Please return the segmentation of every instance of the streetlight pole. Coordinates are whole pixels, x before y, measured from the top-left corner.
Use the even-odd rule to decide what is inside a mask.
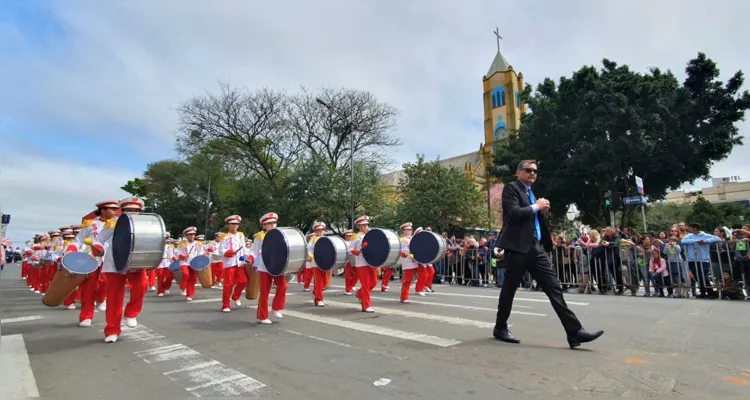
[[[354,229],[355,210],[354,189],[355,184],[354,175],[354,162],[353,158],[354,152],[354,146],[353,129],[351,124],[347,120],[343,135],[349,135],[350,143],[350,219],[350,229]],[[344,120],[338,112],[320,98],[316,98],[316,102],[324,106],[325,107],[340,120]]]

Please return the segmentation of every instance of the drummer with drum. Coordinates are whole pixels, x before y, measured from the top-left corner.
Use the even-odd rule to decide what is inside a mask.
[[[196,240],[197,227],[192,226],[182,230],[186,238],[186,242],[180,246],[176,253],[178,258],[181,262],[182,277],[180,285],[183,294],[188,302],[191,301],[195,294],[195,288],[197,281],[196,271],[190,267],[190,263],[194,257],[204,254],[204,249],[201,243]]]
[[[316,236],[314,231],[306,235],[307,245],[307,259],[305,262],[303,272],[303,278],[300,282],[304,284],[303,291],[308,292],[312,289],[309,288],[312,283],[314,276],[314,272],[313,261],[312,261],[314,245],[313,238]]]
[[[355,262],[355,266],[358,278],[361,284],[361,288],[355,293],[361,304],[362,311],[370,313],[374,312],[371,303],[370,292],[377,286],[377,269],[371,267],[365,260],[361,251],[367,247],[367,243],[363,240],[369,229],[369,216],[362,216],[353,221],[360,231],[358,237],[351,242],[351,248],[350,252],[356,257]]]
[[[254,238],[254,244],[248,256],[248,262],[259,272],[260,286],[256,319],[262,324],[271,324],[268,313],[268,302],[272,286],[276,285],[276,292],[271,307],[274,316],[279,319],[283,317],[282,312],[285,307],[287,284],[286,278],[283,273],[275,276],[271,275],[264,264],[262,253],[263,243],[266,233],[276,228],[278,220],[278,214],[271,212],[262,216],[260,220],[262,227],[262,231],[256,234]]]
[[[222,255],[212,250],[211,251],[211,270],[212,276],[213,286],[217,288],[222,288],[223,274],[224,265],[223,264],[223,259]],[[222,238],[222,232],[216,232],[215,235],[214,241],[207,246],[213,250],[219,248]]]
[[[63,251],[60,253],[63,254],[68,247],[72,245],[76,245],[75,239],[76,235],[70,227],[69,229],[62,230],[63,244]],[[71,310],[77,309],[75,303],[78,296],[79,290],[78,288],[75,288],[68,297],[63,301],[63,306]]]
[[[344,268],[345,291],[344,294],[350,297],[358,281],[356,270],[353,264],[355,264],[354,256],[349,256]],[[342,234],[343,239],[347,247],[347,253],[350,254],[351,248],[351,242],[353,238],[353,230],[345,230]]]
[[[227,226],[227,233],[222,235],[219,245],[215,248],[209,248],[207,252],[223,256],[223,280],[222,307],[221,311],[226,313],[231,312],[230,299],[234,301],[236,306],[241,306],[240,297],[247,284],[247,276],[245,270],[240,264],[240,259],[245,247],[245,237],[243,233],[238,231],[241,220],[240,215],[232,215],[224,219]]]
[[[327,285],[328,273],[320,268],[318,266],[313,255],[314,253],[315,244],[319,238],[324,236],[326,228],[326,224],[323,222],[315,222],[313,226],[314,235],[308,242],[307,248],[308,254],[308,262],[314,277],[313,298],[315,306],[322,307],[324,306],[323,291]]]
[[[169,268],[170,263],[176,260],[176,256],[174,254],[174,248],[173,241],[169,232],[166,232],[166,239],[163,252],[162,261],[158,266],[156,270],[156,275],[157,297],[162,297],[166,294],[170,293],[172,282],[174,278],[172,272]]]
[[[418,264],[414,259],[410,249],[410,242],[412,238],[413,226],[410,221],[399,226],[404,236],[401,239],[401,261],[403,277],[400,300],[403,303],[409,303],[409,293],[411,285],[414,279],[414,275],[418,270]],[[417,275],[417,280],[419,280],[419,275]]]
[[[129,302],[125,307],[124,315],[127,326],[132,328],[137,326],[137,317],[141,312],[148,284],[146,268],[128,269],[119,272],[114,263],[114,252],[111,250],[114,226],[112,228],[106,227],[99,237],[100,240],[106,240],[104,244],[105,252],[102,271],[106,278],[107,286],[106,285],[108,305],[106,312],[106,325],[104,331],[104,343],[113,343],[117,341],[121,333],[121,324],[123,316],[123,307],[126,285],[130,286]],[[137,215],[142,213],[144,206],[143,200],[137,197],[128,197],[119,201],[118,205],[124,213]]]

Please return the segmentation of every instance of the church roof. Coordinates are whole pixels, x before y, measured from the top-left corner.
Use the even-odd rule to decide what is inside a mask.
[[[489,77],[497,72],[504,72],[510,70],[510,64],[504,57],[500,51],[498,51],[494,59],[486,76]]]

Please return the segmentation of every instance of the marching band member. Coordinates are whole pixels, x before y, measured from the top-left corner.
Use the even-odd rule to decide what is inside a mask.
[[[235,301],[235,305],[239,307],[241,304],[240,297],[247,284],[247,275],[244,268],[239,265],[241,255],[241,251],[245,243],[245,238],[243,233],[238,231],[239,225],[241,221],[241,217],[237,215],[231,215],[224,220],[227,226],[227,233],[222,236],[219,246],[215,249],[209,249],[209,251],[223,256],[223,280],[222,303],[222,311],[227,313],[231,311],[230,298]]]
[[[423,285],[422,285],[427,292],[433,292],[432,288],[432,284],[435,276],[435,270],[433,264],[427,264],[425,267],[425,273]],[[424,229],[431,232],[432,231],[431,226]]]
[[[418,269],[418,265],[414,259],[410,251],[410,242],[412,238],[412,224],[408,221],[400,226],[404,236],[401,239],[401,263],[403,275],[401,294],[400,299],[402,303],[409,303],[408,297],[411,284],[413,280],[415,271]]]
[[[46,292],[58,268],[57,260],[62,249],[62,243],[63,243],[60,230],[53,230],[48,232],[50,239],[49,239],[47,251],[45,256],[47,259],[47,264],[44,269],[44,281],[41,290],[42,295]]]
[[[104,246],[98,239],[102,231],[114,228],[115,221],[112,220],[120,209],[118,201],[104,201],[96,204],[98,218],[86,222],[87,226],[83,227],[76,237],[76,243],[72,244],[66,249],[66,253],[72,251],[90,252],[100,266],[93,272],[80,284],[79,289],[81,296],[81,310],[79,316],[79,327],[90,327],[94,316],[94,310],[95,300],[100,300],[99,311],[106,311],[106,284],[101,274],[104,252]]]
[[[301,281],[304,285],[303,287],[303,291],[308,292],[311,290],[310,287],[314,274],[313,264],[312,257],[311,243],[316,232],[311,232],[306,235],[307,243],[307,252],[308,258],[305,263],[304,267],[303,276],[303,280]]]
[[[211,254],[211,265],[212,279],[213,287],[220,288],[222,287],[222,277],[224,268],[222,255],[214,251]],[[222,233],[216,231],[214,241],[209,246],[214,249],[218,249],[221,242]]]
[[[172,271],[169,269],[169,265],[174,258],[174,250],[169,232],[167,232],[167,238],[165,242],[165,246],[163,252],[163,258],[156,270],[157,280],[157,297],[162,297],[166,294],[169,294],[169,290],[171,287],[173,279]]]
[[[121,332],[121,323],[123,316],[123,307],[126,284],[130,284],[130,292],[129,301],[125,308],[124,314],[127,326],[132,328],[137,326],[136,318],[141,311],[148,284],[146,269],[130,269],[120,272],[115,268],[113,255],[111,249],[114,223],[105,225],[106,233],[102,233],[99,239],[104,240],[105,255],[101,272],[106,276],[106,287],[108,306],[106,310],[106,325],[104,331],[104,343],[113,343],[117,341]],[[136,197],[127,197],[118,203],[123,213],[140,214],[144,206],[143,200]]]
[[[190,261],[197,256],[203,254],[204,250],[202,244],[195,240],[197,229],[196,227],[189,227],[182,231],[188,241],[177,250],[177,255],[182,265],[181,269],[182,273],[181,288],[183,288],[184,294],[186,297],[186,301],[191,301],[195,294],[195,288],[197,281],[197,276],[195,271],[189,265]]]
[[[309,256],[310,258],[310,253],[308,247],[306,247],[306,253],[307,257],[302,267],[297,271],[296,278],[298,284],[303,285],[305,284],[305,280],[307,268],[310,263]],[[314,231],[306,235],[306,243],[308,243],[314,235]],[[309,291],[309,284],[307,289],[302,288],[305,291]]]
[[[62,250],[59,255],[62,255],[65,249],[72,245],[75,245],[75,235],[72,229],[69,228],[62,230],[62,235],[63,241]],[[71,310],[77,309],[75,303],[79,290],[77,287],[63,302],[63,306]],[[58,263],[62,261],[59,258]]]
[[[350,253],[356,256],[356,269],[358,278],[361,284],[361,288],[356,293],[357,298],[360,300],[362,311],[370,313],[375,312],[371,305],[371,301],[370,294],[371,290],[375,288],[377,284],[377,270],[368,265],[361,253],[363,249],[367,247],[367,242],[363,241],[365,235],[369,229],[369,216],[361,216],[354,221],[359,230],[359,234],[357,238],[352,240]]]
[[[254,238],[254,244],[248,257],[253,268],[259,271],[260,286],[257,312],[256,316],[260,324],[271,324],[268,314],[268,301],[272,286],[276,285],[276,292],[272,304],[272,310],[275,317],[280,319],[284,316],[280,312],[284,310],[286,297],[287,285],[285,275],[273,276],[269,274],[263,262],[261,253],[262,245],[266,232],[276,228],[278,220],[278,215],[272,212],[266,214],[261,217],[260,222],[262,226],[262,231],[257,233]]]
[[[425,291],[425,283],[427,279],[427,271],[425,266],[421,264],[417,264],[416,275],[417,273],[417,278],[415,288],[415,293],[420,296],[426,296]],[[414,235],[420,233],[423,229],[419,227],[414,231]]]
[[[314,258],[314,246],[318,239],[324,236],[326,224],[322,222],[316,222],[313,226],[314,235],[308,242],[307,248],[308,254],[308,260],[314,275],[314,279],[313,298],[315,306],[324,307],[323,296],[323,291],[327,284],[328,279],[327,272],[320,269],[317,264]]]
[[[43,250],[43,247],[41,243],[41,236],[36,239],[36,243],[32,246],[32,254],[30,255],[31,269],[30,290],[35,293],[40,293],[41,281],[43,277],[43,268],[34,266],[41,263],[41,258]]]
[[[358,280],[355,267],[351,265],[347,257],[347,261],[345,265],[344,270],[345,290],[344,294],[348,296],[352,296],[352,290],[355,289],[355,286]],[[345,244],[347,248],[347,253],[351,252],[351,243],[353,235],[353,230],[345,230],[342,234]]]
[[[22,264],[21,279],[25,279],[27,281],[27,285],[32,286],[29,284],[30,276],[30,261],[29,259],[31,254],[33,254],[32,245],[31,241],[26,241],[23,251],[22,260]]]

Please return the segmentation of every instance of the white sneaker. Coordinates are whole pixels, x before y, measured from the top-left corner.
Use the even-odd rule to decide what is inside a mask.
[[[374,313],[375,311],[372,307],[368,307],[368,308],[363,311],[369,313]]]
[[[189,302],[193,300],[191,297],[186,297],[186,301]]]
[[[239,307],[240,307],[242,303],[241,302],[240,300],[236,300],[235,303],[236,306]]]
[[[423,292],[416,292],[416,294],[420,296],[424,297],[427,295]]]
[[[407,300],[401,300],[401,303],[407,304],[411,302],[409,299],[405,299]]]
[[[154,292],[152,291],[156,291],[156,287],[153,286],[149,288],[149,291]]]
[[[227,313],[231,312],[231,309],[229,308],[224,308],[223,307],[222,312]]]
[[[74,304],[72,304],[66,307],[68,308],[66,309],[70,310],[74,310],[76,309],[76,305]]]
[[[320,307],[324,307],[325,306],[323,301],[321,301],[317,303],[316,306]]]
[[[265,319],[263,320],[259,320],[259,323],[262,324],[272,324],[272,321],[269,319]]]
[[[306,292],[310,292],[311,289],[309,288],[304,288],[303,291]]]
[[[106,301],[98,305],[98,310],[102,312],[106,312],[107,306],[107,305]]]
[[[92,323],[91,319],[86,319],[82,321],[81,321],[78,326],[81,327],[89,327],[93,324]]]
[[[187,291],[186,290],[182,290],[181,293],[184,297],[187,293]]]
[[[35,294],[39,294],[42,293],[38,290],[34,290],[32,289]]]
[[[433,292],[431,288],[426,288],[426,291],[430,293],[431,293]],[[487,285],[483,286],[486,287],[486,286]]]
[[[344,295],[349,296],[350,296],[354,293],[350,292],[344,292]]]
[[[223,284],[224,283],[220,282],[218,283],[217,284],[217,285],[219,288],[223,288]]]
[[[283,316],[281,312],[282,311],[278,311],[274,310],[272,312],[274,316],[278,319],[282,319],[283,317]]]
[[[126,316],[126,325],[131,328],[135,328],[138,324],[136,318],[127,318]]]
[[[389,287],[387,286],[383,287],[381,287],[381,291],[383,292],[387,292],[389,291]]]
[[[115,343],[118,339],[118,335],[108,335],[110,336],[106,336],[104,340],[105,343]]]
[[[167,295],[170,294],[170,290],[165,290],[164,293],[165,294]]]
[[[159,293],[158,292],[157,297],[163,297],[164,295],[164,293]]]

